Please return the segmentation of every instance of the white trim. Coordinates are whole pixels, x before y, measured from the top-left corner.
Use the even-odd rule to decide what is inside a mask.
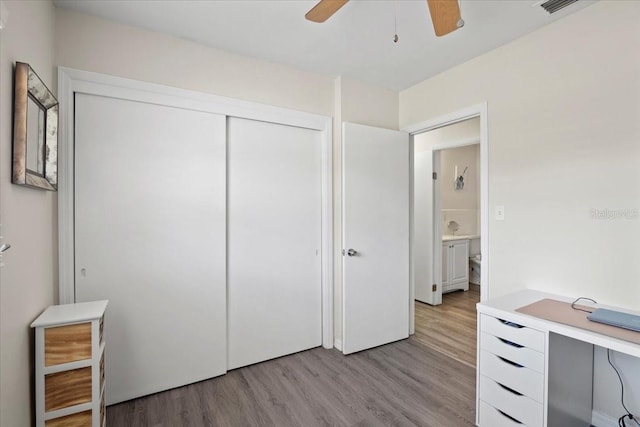
[[[48,412],[44,414],[45,426],[47,421],[58,418],[93,409],[93,402],[87,402],[89,403],[84,403]]]
[[[92,366],[94,360],[90,359],[82,360],[60,364],[59,365],[45,366],[43,372],[45,376],[51,374],[60,372],[73,370]]]
[[[332,171],[333,167],[332,128],[332,118],[324,116],[172,87],[62,67],[58,67],[58,80],[60,113],[58,157],[60,162],[58,193],[59,261],[59,299],[61,304],[75,302],[74,279],[74,138],[74,93],[80,93],[146,102],[205,112],[305,128],[320,131],[322,148],[322,346],[333,349],[333,190]]]
[[[476,144],[480,144],[480,137],[474,137],[457,140],[448,141],[443,143],[434,144],[429,147],[432,151],[436,151],[446,149],[457,148]]]
[[[343,231],[341,194],[340,200],[335,200],[334,210],[332,218],[336,220],[334,226],[333,235],[334,253],[332,258],[333,268],[332,272],[338,283],[334,282],[333,293],[335,293],[333,302],[334,304],[336,295],[340,297],[340,304],[342,303],[343,293],[342,282],[343,278],[342,271],[344,263],[341,249],[343,248],[342,235]],[[342,113],[342,100],[341,96],[342,86],[342,78],[339,76],[334,79],[334,115],[335,125],[333,129],[333,136],[334,144],[333,146],[334,154],[340,150],[340,156],[337,160],[336,164],[341,164],[342,160],[341,148],[342,146],[342,131],[341,127]],[[332,182],[333,185],[340,185],[340,195],[342,190],[342,167],[340,166],[337,170],[333,170],[332,177],[335,178]],[[342,338],[343,330],[341,325],[340,336],[335,336],[334,347],[342,352]],[[334,310],[334,325],[341,324],[344,316],[341,306],[339,315]],[[338,290],[336,292],[336,286],[338,286]],[[336,303],[336,308],[340,305]],[[332,168],[337,166],[334,164]],[[336,245],[336,241],[340,242]]]
[[[441,209],[440,205],[442,189],[440,184],[442,180],[440,161],[441,154],[439,150],[434,149],[432,153],[432,170],[440,179],[435,179],[433,186],[433,201],[432,206],[434,215],[433,218],[433,240],[432,244],[433,264],[432,269],[434,276],[433,284],[434,282],[440,290],[434,302],[436,304],[442,304],[442,291],[443,287],[442,278],[442,256],[443,252],[442,235],[442,226]]]
[[[35,397],[36,423],[36,427],[45,427],[45,370],[45,364],[44,355],[45,351],[44,334],[44,327],[37,327],[35,330]]]
[[[333,307],[334,299],[333,264],[334,266],[333,254],[334,246],[333,223],[333,131],[331,118],[326,118],[321,138],[322,142],[322,233],[321,241],[322,253],[322,335],[323,347],[329,349],[334,348],[334,312]]]
[[[415,159],[414,161],[415,152],[414,135],[409,133],[409,286],[409,335],[415,334],[415,271],[414,254],[415,248],[414,244],[415,220],[414,205],[415,207],[414,196]]]
[[[483,108],[485,115],[487,110],[487,104],[486,102],[478,104],[456,111],[418,123],[417,124],[409,125],[401,129],[402,130],[409,133],[414,134],[422,133],[431,130],[463,121],[483,114]]]
[[[74,186],[73,171],[73,138],[74,118],[72,113],[74,109],[72,79],[63,69],[59,69],[58,80],[59,119],[57,156],[58,160],[58,218],[59,272],[59,304],[75,303],[75,289],[74,284],[75,280],[73,259],[74,255],[74,221],[73,217],[74,207],[73,190]]]
[[[72,96],[74,92],[78,92],[130,100],[141,100],[161,105],[166,105],[223,115],[288,125],[323,131],[331,128],[331,117],[246,101],[184,89],[157,84],[63,67],[58,67],[58,83],[65,82],[71,85],[73,90],[69,92],[69,87],[58,87],[61,95]]]
[[[489,239],[489,224],[488,169],[489,165],[488,158],[489,153],[488,124],[488,109],[487,102],[483,102],[469,107],[422,122],[404,127],[402,130],[412,135],[414,135],[476,117],[480,117],[480,161],[481,175],[480,179],[481,195],[481,252],[482,256],[481,265],[481,282],[480,293],[481,301],[485,301],[489,299],[489,284],[488,275],[489,247],[488,243]],[[473,144],[478,139],[474,138],[473,140],[466,140],[454,141],[451,143],[456,145],[445,144],[446,148]],[[411,285],[411,292],[414,292],[415,286],[412,280]],[[439,146],[434,150],[445,148]]]
[[[345,153],[346,149],[345,138],[345,122],[341,121],[341,152],[340,156],[341,162],[341,168],[340,172],[341,176],[341,188],[340,192],[341,196],[341,239],[340,243],[341,247],[342,264],[340,269],[341,275],[341,318],[342,332],[340,340],[340,348],[344,355],[344,348],[342,340],[344,340],[346,333],[346,321],[345,298],[345,264],[344,259],[347,248],[345,240],[345,226],[346,222],[345,199]]]

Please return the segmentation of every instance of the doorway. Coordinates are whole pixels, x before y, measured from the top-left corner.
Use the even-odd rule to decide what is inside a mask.
[[[414,245],[415,299],[433,305],[442,304],[442,294],[459,289],[468,290],[469,277],[467,263],[471,245],[474,255],[480,254],[480,181],[479,118],[476,117],[415,135],[413,147],[414,213]]]
[[[487,262],[487,172],[486,104],[464,110],[407,129],[412,135],[413,188],[412,193],[412,286],[414,298],[411,302],[413,334],[417,340],[470,366],[475,366],[476,350],[476,303],[487,298],[488,291],[479,285],[486,282],[487,271],[482,268]]]

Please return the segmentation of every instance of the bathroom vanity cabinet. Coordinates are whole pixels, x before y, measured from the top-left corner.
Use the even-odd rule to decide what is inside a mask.
[[[469,269],[468,265],[469,259],[469,240],[465,239],[463,240],[451,240],[443,241],[442,250],[442,293],[460,289],[467,291],[469,288]]]

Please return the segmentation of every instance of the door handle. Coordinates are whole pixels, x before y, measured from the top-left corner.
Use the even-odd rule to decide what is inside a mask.
[[[359,253],[356,250],[352,249],[348,249],[347,254],[347,255],[353,257],[351,256],[355,256]]]
[[[0,254],[5,252],[6,251],[11,248],[11,245],[9,244],[2,244],[2,246],[0,246]]]

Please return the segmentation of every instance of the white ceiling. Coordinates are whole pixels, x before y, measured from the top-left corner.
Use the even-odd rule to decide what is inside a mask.
[[[325,23],[319,24],[305,20],[304,15],[316,2],[312,0],[214,0],[204,1],[182,0],[53,0],[57,7],[68,8],[120,22],[193,40],[209,46],[330,76],[342,76],[376,84],[395,90],[401,90],[488,51],[591,4],[594,0],[581,0],[552,15],[547,14],[535,0],[460,0],[462,15],[466,25],[461,29],[441,38],[435,37],[426,0],[352,0]],[[394,15],[397,19],[398,43],[394,43]]]

